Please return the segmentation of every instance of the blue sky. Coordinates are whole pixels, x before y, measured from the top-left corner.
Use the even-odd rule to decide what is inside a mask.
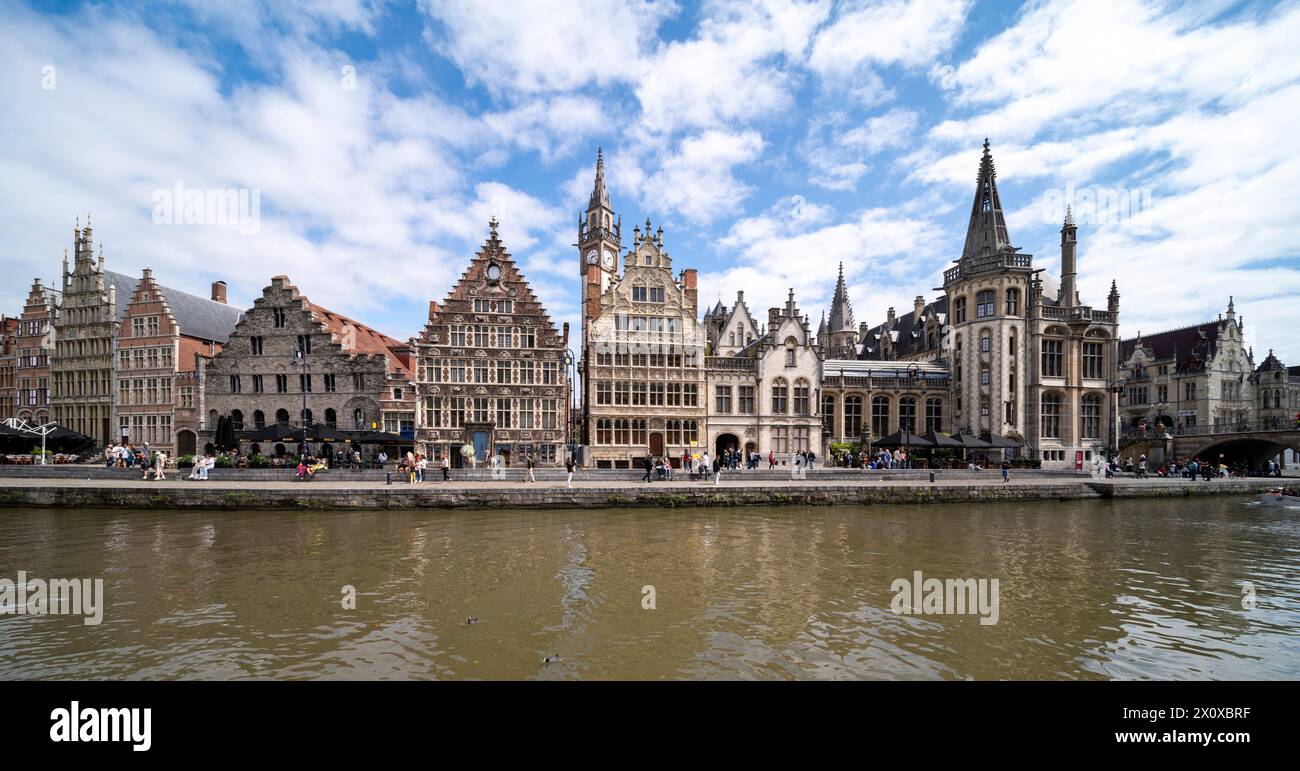
[[[148,4],[0,4],[0,78],[3,188],[0,307],[17,313],[32,276],[54,283],[77,216],[90,212],[110,268],[136,275],[147,265],[167,285],[202,293],[213,279],[227,280],[232,300],[246,305],[275,274],[287,274],[313,300],[404,340],[421,329],[429,299],[442,299],[498,215],[503,238],[557,321],[577,322],[576,218],[590,190],[596,146],[604,146],[613,203],[628,228],[649,218],[662,227],[676,268],[699,267],[703,304],[742,290],[755,313],[782,303],[789,287],[815,326],[843,261],[857,320],[874,324],[932,290],[961,247],[982,141],[990,137],[1013,241],[1055,273],[1061,210],[1068,199],[1080,210],[1080,278],[1083,301],[1101,306],[1112,279],[1119,281],[1125,336],[1213,319],[1234,295],[1259,361],[1271,346],[1286,362],[1300,364],[1299,143],[1300,107],[1300,10],[1295,3],[1084,1],[1014,3],[931,0],[856,2],[637,3],[571,0],[562,3],[324,0],[304,4],[178,1]],[[260,219],[254,234],[226,224],[157,224],[153,196],[179,182],[191,190],[237,188],[260,191]]]

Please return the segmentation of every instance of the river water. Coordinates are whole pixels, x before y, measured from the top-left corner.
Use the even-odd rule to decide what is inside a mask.
[[[80,615],[0,615],[0,678],[174,679],[314,678],[869,679],[1267,679],[1300,677],[1300,510],[1262,508],[1234,497],[1187,500],[1086,501],[914,506],[573,511],[200,512],[0,509],[0,579],[103,578],[103,623],[87,626]],[[996,624],[988,613],[900,615],[895,580],[924,579],[981,579],[998,581]],[[342,607],[346,585],[355,588],[355,609]]]

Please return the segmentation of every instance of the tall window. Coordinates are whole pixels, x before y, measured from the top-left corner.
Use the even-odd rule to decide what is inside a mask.
[[[899,400],[899,426],[900,430],[912,432],[916,432],[916,421],[917,403],[915,398],[908,396]]]
[[[1059,394],[1049,393],[1043,395],[1041,405],[1041,435],[1046,438],[1061,438],[1061,415],[1062,403]]]
[[[833,433],[835,424],[835,400],[833,395],[824,395],[822,398],[822,405],[821,405],[823,421],[823,430]]]
[[[1090,394],[1083,397],[1081,404],[1081,436],[1087,438],[1099,438],[1101,431],[1101,396],[1094,394]]]
[[[804,416],[810,415],[810,387],[808,381],[801,378],[795,382],[793,394],[794,400],[793,406],[795,415]]]
[[[1006,301],[1006,315],[1011,316],[1017,316],[1019,312],[1020,296],[1020,290],[1015,288],[1008,288],[1005,293]]]
[[[738,387],[738,414],[751,415],[755,413],[755,387],[751,385],[742,385]]]
[[[789,390],[787,381],[782,378],[778,378],[773,381],[772,390],[772,413],[780,415],[787,414],[788,410],[788,402]]]
[[[966,296],[956,298],[954,311],[956,319],[956,323],[961,323],[966,321],[966,311],[967,309]]]
[[[887,396],[879,395],[872,398],[872,405],[871,426],[873,437],[878,438],[888,435],[890,419],[890,402]]]
[[[993,317],[995,310],[995,294],[993,290],[985,290],[977,293],[977,318]]]
[[[1103,344],[1098,342],[1089,342],[1083,344],[1083,354],[1084,378],[1103,378]]]
[[[937,398],[928,398],[926,402],[925,426],[927,431],[933,430],[937,432],[942,430],[943,408],[941,399]]]
[[[863,397],[855,395],[849,395],[844,398],[844,430],[843,434],[846,439],[861,437],[863,426]]]
[[[1042,344],[1042,375],[1048,377],[1063,377],[1063,340],[1044,340]]]
[[[715,388],[715,406],[718,414],[731,414],[732,408],[732,387],[729,385],[717,385]]]

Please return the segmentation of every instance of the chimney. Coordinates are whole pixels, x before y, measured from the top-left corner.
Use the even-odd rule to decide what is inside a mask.
[[[684,269],[681,274],[681,281],[687,301],[693,312],[698,309],[698,274],[696,269]]]
[[[438,303],[434,300],[430,300],[428,308],[428,314],[430,321],[440,311],[440,307]]]
[[[891,306],[888,308],[887,315],[887,320],[888,326],[892,327],[894,324],[896,319],[896,315],[895,308]]]
[[[211,286],[211,300],[219,303],[226,304],[227,300],[227,284],[223,281],[214,281]]]
[[[920,322],[925,303],[923,295],[917,295],[914,299],[914,322]]]

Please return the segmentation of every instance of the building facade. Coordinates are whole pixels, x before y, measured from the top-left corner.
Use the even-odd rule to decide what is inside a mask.
[[[15,372],[17,361],[17,336],[19,319],[0,315],[0,420],[15,418],[15,407],[17,402]]]
[[[1151,429],[1159,422],[1175,433],[1230,430],[1255,423],[1257,387],[1252,353],[1244,342],[1244,320],[1240,320],[1230,297],[1226,312],[1216,320],[1151,335],[1138,334],[1135,338],[1122,340],[1119,376],[1122,380],[1121,432],[1140,433],[1143,423]]]
[[[792,288],[783,308],[770,308],[766,324],[760,327],[749,312],[742,291],[730,311],[719,303],[704,316],[707,347],[705,366],[707,409],[707,447],[714,453],[738,449],[745,454],[773,452],[785,463],[792,453],[811,451],[824,455],[820,416],[822,359],[806,319],[798,310]]]
[[[688,268],[675,278],[661,227],[655,232],[647,219],[644,232],[635,227],[628,252],[622,252],[621,223],[612,210],[605,185],[602,155],[598,154],[595,182],[587,210],[578,224],[579,273],[582,280],[582,407],[588,466],[626,468],[648,455],[667,456],[679,463],[685,453],[699,454],[705,448],[708,403],[704,365],[705,330],[698,318],[697,271]]]
[[[74,228],[74,261],[71,269],[65,254],[62,275],[61,305],[54,324],[55,354],[51,362],[51,414],[54,421],[65,427],[88,436],[101,446],[116,440],[113,407],[113,371],[118,324],[116,289],[107,273],[102,248],[97,261],[93,253],[93,232],[88,218],[86,228]]]
[[[1045,467],[1066,467],[1089,462],[1106,447],[1111,414],[1110,383],[1118,356],[1119,294],[1113,282],[1105,311],[1083,304],[1077,292],[1077,228],[1068,212],[1061,230],[1061,278],[1058,292],[1047,292],[1032,257],[1011,244],[996,182],[996,169],[986,140],[962,254],[944,274],[943,296],[928,304],[918,295],[910,312],[900,316],[890,307],[884,324],[860,330],[856,358],[875,361],[928,363],[947,367],[952,397],[942,405],[949,428],[977,434],[992,434],[1023,442],[1026,454],[1041,459]],[[892,416],[910,407],[888,398],[872,405],[872,424],[899,425]],[[843,351],[843,344],[828,340],[828,347]]]
[[[33,424],[42,424],[50,422],[51,362],[54,346],[54,323],[58,305],[56,295],[37,278],[33,282],[20,317],[15,339],[17,354],[14,373],[15,385],[15,416]]]
[[[140,279],[130,289],[128,282],[119,281],[125,302],[117,338],[115,376],[117,392],[114,404],[120,438],[174,455],[189,455],[196,452],[200,418],[195,407],[194,372],[199,356],[211,357],[219,353],[242,313],[226,305],[225,282],[214,282],[210,301],[159,286],[149,268],[145,268]],[[180,314],[171,306],[174,297]]]
[[[285,275],[275,276],[234,327],[225,346],[213,357],[198,356],[197,384],[201,387],[200,418],[200,442],[208,452],[213,451],[217,418],[229,417],[237,430],[252,430],[276,423],[292,427],[322,423],[343,431],[370,431],[382,426],[381,400],[392,402],[394,383],[401,383],[404,412],[415,412],[409,346],[346,317],[310,302]],[[268,455],[288,455],[295,450],[282,444],[252,447],[250,451]]]
[[[543,465],[563,464],[568,422],[569,383],[566,362],[569,329],[558,330],[500,239],[495,218],[488,237],[441,305],[431,301],[429,321],[415,343],[419,365],[415,386],[420,399],[416,435],[426,454],[433,459],[448,457],[456,467],[472,459],[476,464],[498,455],[506,465],[522,465],[530,455]]]

